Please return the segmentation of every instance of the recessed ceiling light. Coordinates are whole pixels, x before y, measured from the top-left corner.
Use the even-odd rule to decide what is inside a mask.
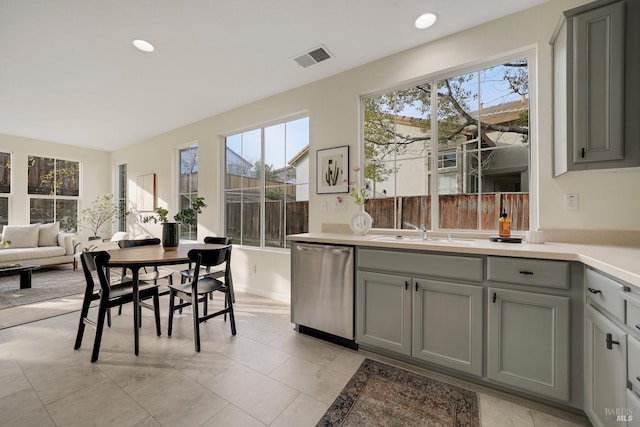
[[[153,52],[155,49],[153,45],[147,41],[146,40],[138,39],[134,39],[132,42],[135,47],[140,50],[144,52]]]
[[[415,22],[415,27],[419,29],[425,29],[430,27],[436,22],[437,18],[436,14],[432,13],[425,13],[417,18]]]

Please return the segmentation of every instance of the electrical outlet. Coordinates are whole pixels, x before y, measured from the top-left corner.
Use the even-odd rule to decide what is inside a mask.
[[[567,210],[578,210],[578,194],[573,193],[575,194],[565,194],[564,197],[564,209]]]
[[[252,271],[255,275],[257,272],[257,267],[255,263],[252,267]]]
[[[321,202],[321,212],[327,212],[328,207],[328,203],[326,201],[322,201],[324,202]]]

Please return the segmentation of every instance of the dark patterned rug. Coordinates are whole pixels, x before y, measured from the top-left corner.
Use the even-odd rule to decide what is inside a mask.
[[[387,426],[479,427],[479,410],[477,393],[422,376],[412,372],[368,359],[365,360],[316,426],[362,426],[366,425]]]
[[[80,294],[84,292],[86,284],[82,270],[73,270],[72,266],[69,264],[53,267],[45,267],[32,272],[32,287],[29,289],[20,289],[19,284],[19,275],[6,276],[0,277],[0,309],[24,305],[66,296]]]

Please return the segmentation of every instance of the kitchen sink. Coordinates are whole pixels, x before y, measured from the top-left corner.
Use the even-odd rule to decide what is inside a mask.
[[[375,236],[368,240],[376,241],[397,242],[415,243],[419,243],[427,245],[432,244],[457,245],[474,246],[476,241],[470,239],[446,238],[428,238],[426,241],[419,237],[412,237],[402,236]]]

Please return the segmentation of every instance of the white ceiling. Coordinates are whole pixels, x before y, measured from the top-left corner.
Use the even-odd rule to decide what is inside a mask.
[[[193,122],[266,97],[355,67],[427,42],[542,3],[546,0],[173,0],[0,0],[0,133],[51,141],[111,151]],[[301,68],[292,58],[322,44],[335,57],[308,68]],[[432,29],[418,30],[412,25],[417,16],[425,12],[436,12],[440,19]],[[133,38],[143,38],[154,44],[157,50],[151,54],[139,52],[130,44]]]

